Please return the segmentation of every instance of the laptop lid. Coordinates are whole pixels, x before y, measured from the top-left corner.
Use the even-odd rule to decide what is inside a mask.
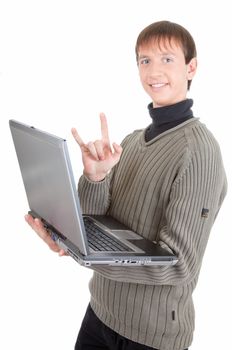
[[[83,255],[87,255],[89,251],[85,235],[80,234],[84,231],[84,225],[82,215],[78,215],[81,211],[75,183],[68,152],[66,140],[33,127],[11,119],[9,123],[16,152],[22,176],[30,210],[41,217],[55,228],[59,233],[64,234],[74,244],[75,244]]]

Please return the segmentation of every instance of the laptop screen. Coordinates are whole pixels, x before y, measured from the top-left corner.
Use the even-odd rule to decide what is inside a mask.
[[[66,141],[63,139],[42,131],[15,121],[11,120],[10,126],[20,168],[25,188],[29,205],[31,211],[37,214],[77,246],[85,256],[88,252],[85,235],[82,235],[84,228],[76,187],[71,167]]]

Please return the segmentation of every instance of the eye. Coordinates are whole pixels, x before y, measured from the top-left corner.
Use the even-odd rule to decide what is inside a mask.
[[[141,65],[145,65],[149,64],[150,60],[147,58],[143,58],[145,59],[141,59],[140,62]]]
[[[169,57],[163,57],[162,61],[166,64],[167,63],[173,62],[173,58]]]

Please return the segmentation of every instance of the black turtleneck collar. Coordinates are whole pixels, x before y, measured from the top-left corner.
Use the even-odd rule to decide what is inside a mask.
[[[154,108],[152,102],[148,106],[149,113],[152,119],[152,124],[146,129],[145,134],[145,141],[147,142],[151,140],[163,132],[176,126],[184,122],[193,117],[193,113],[191,109],[193,103],[193,99],[187,99],[172,105],[162,107]]]

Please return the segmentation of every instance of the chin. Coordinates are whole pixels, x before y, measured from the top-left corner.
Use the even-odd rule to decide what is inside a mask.
[[[155,108],[169,106],[169,105],[173,105],[183,100],[184,100],[184,98],[182,99],[175,99],[177,100],[173,99],[174,100],[170,99],[152,99],[153,103],[153,105]]]
[[[156,103],[153,99],[153,104],[154,108],[158,108],[167,106],[172,104],[174,104],[168,101],[156,101]]]
[[[156,107],[161,107],[166,106],[172,104],[173,104],[171,99],[165,98],[160,97],[162,96],[157,96],[157,95],[155,96],[151,94],[148,96],[150,96],[153,102],[153,106]]]

